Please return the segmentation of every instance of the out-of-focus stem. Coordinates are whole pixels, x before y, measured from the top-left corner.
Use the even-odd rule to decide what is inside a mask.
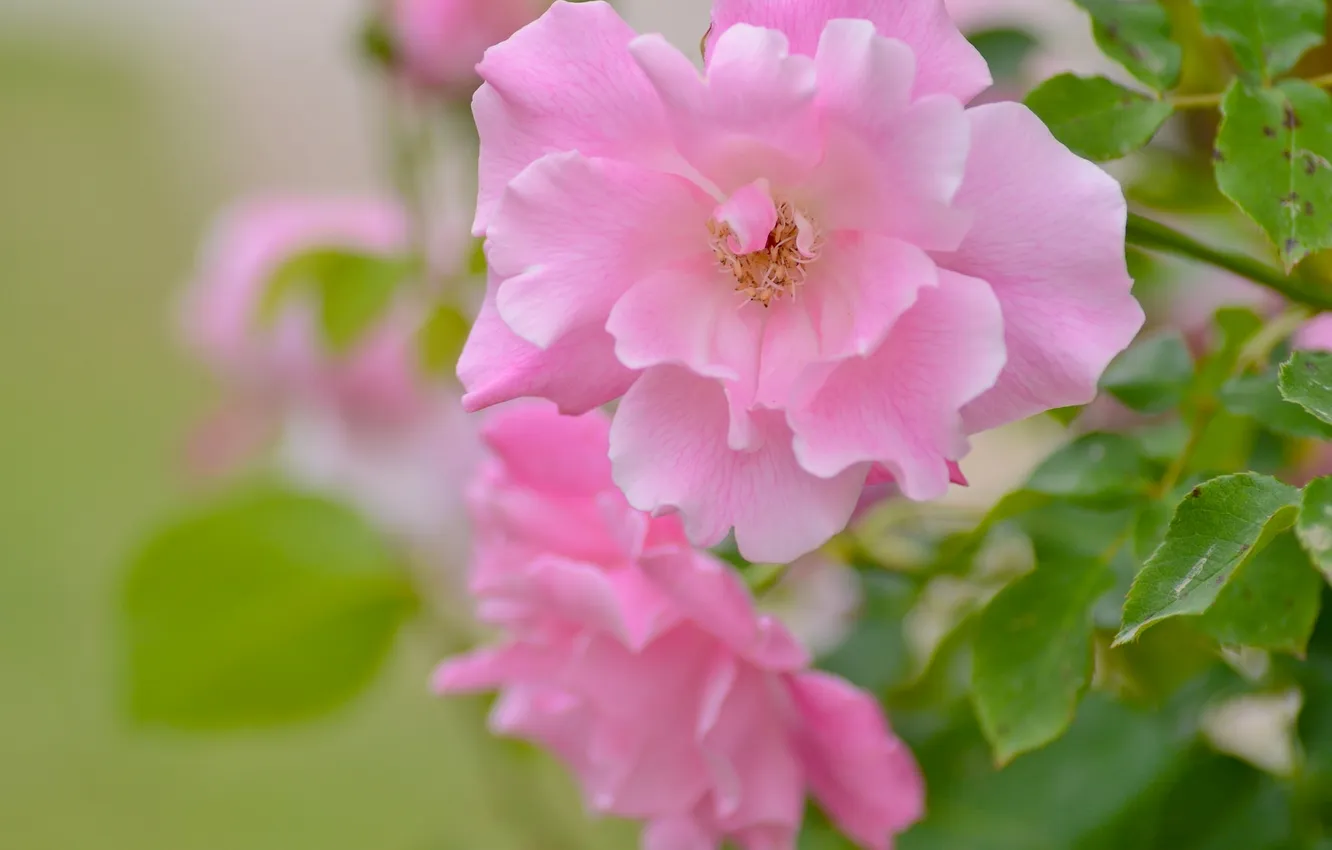
[[[1129,244],[1148,250],[1172,254],[1205,263],[1228,271],[1273,290],[1291,301],[1319,311],[1332,311],[1332,291],[1300,275],[1286,275],[1281,270],[1241,253],[1214,248],[1157,221],[1130,212],[1126,236]]]

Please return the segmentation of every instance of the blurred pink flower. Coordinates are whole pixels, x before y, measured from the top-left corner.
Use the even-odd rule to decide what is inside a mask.
[[[689,547],[674,517],[654,518],[630,508],[612,482],[606,455],[610,422],[598,413],[566,418],[544,404],[510,406],[492,415],[482,434],[491,451],[468,495],[475,522],[474,590],[482,619],[507,633],[499,646],[447,661],[437,671],[434,684],[441,693],[501,690],[490,720],[495,731],[533,740],[555,752],[577,774],[593,811],[647,821],[642,845],[649,850],[710,850],[727,839],[748,850],[793,849],[808,791],[840,827],[862,846],[881,849],[922,814],[923,784],[909,751],[890,731],[876,701],[838,678],[807,670],[808,655],[780,622],[758,613],[741,581],[724,563]]]
[[[846,526],[871,468],[881,464],[909,499],[932,499],[946,492],[953,465],[968,452],[968,435],[1054,408],[1088,402],[1108,361],[1131,341],[1143,321],[1124,263],[1125,202],[1115,180],[1065,149],[1025,107],[1011,103],[962,107],[991,82],[984,62],[949,21],[940,0],[718,0],[704,75],[659,36],[637,36],[606,3],[556,4],[541,18],[486,54],[474,109],[482,140],[476,233],[487,236],[491,275],[487,299],[459,365],[469,410],[521,396],[541,396],[576,414],[621,397],[609,443],[616,481],[637,509],[680,512],[692,541],[709,547],[733,529],[740,551],[751,561],[786,562],[815,548]]]
[[[537,17],[549,4],[549,0],[390,0],[389,9],[392,33],[408,76],[419,85],[441,89],[457,96],[469,96],[479,83],[476,68],[487,48],[504,40]]]
[[[335,355],[323,342],[312,303],[291,295],[268,326],[258,320],[259,305],[274,274],[289,258],[322,247],[391,254],[407,251],[407,225],[396,205],[371,200],[263,199],[239,204],[221,217],[206,248],[197,277],[186,294],[180,319],[185,342],[221,380],[228,394],[220,410],[197,430],[192,448],[194,467],[222,473],[256,454],[269,436],[279,437],[279,464],[298,484],[349,499],[389,531],[415,542],[448,541],[451,547],[465,546],[461,490],[477,452],[476,440],[453,384],[422,375],[414,336],[424,310],[404,295],[350,352]],[[462,251],[438,245],[440,261],[459,262]]]
[[[1296,333],[1292,341],[1295,348],[1303,350],[1322,351],[1332,351],[1332,314],[1321,314],[1309,320]]]

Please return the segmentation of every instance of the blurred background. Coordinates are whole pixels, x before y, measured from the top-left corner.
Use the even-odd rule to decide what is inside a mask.
[[[286,731],[194,737],[134,728],[125,717],[119,688],[116,603],[124,561],[147,530],[180,503],[188,487],[180,462],[185,433],[215,392],[174,339],[171,312],[209,219],[219,206],[251,191],[340,194],[383,190],[385,152],[377,132],[377,86],[356,55],[356,35],[366,8],[356,0],[6,0],[0,8],[0,522],[0,846],[17,850],[68,850],[92,846],[141,850],[244,850],[594,847],[633,833],[610,825],[587,827],[557,772],[546,770],[570,832],[562,841],[534,839],[523,817],[497,814],[491,789],[510,780],[485,774],[480,704],[432,699],[425,687],[433,657],[424,641],[405,641],[389,680],[332,718]],[[626,0],[620,8],[640,29],[661,31],[691,51],[708,24],[706,0]]]

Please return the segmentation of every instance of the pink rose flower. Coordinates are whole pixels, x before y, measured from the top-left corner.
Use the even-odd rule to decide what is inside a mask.
[[[1297,331],[1292,340],[1293,346],[1299,350],[1320,351],[1332,351],[1332,314],[1322,314],[1311,319],[1307,322]]]
[[[501,690],[490,721],[495,731],[532,740],[555,753],[576,773],[592,811],[647,821],[642,844],[648,850],[708,850],[728,839],[749,850],[793,849],[808,791],[847,835],[865,847],[883,849],[923,811],[923,783],[909,751],[890,731],[875,699],[835,677],[807,670],[807,654],[780,622],[757,613],[743,584],[722,562],[689,546],[675,517],[652,518],[631,508],[612,482],[607,453],[609,422],[597,412],[574,418],[534,404],[505,408],[487,421],[482,434],[491,451],[468,494],[476,530],[472,585],[482,620],[502,628],[506,637],[498,646],[444,662],[434,679],[440,693]]]
[[[694,543],[712,546],[733,528],[740,551],[751,561],[787,562],[815,548],[845,526],[876,464],[913,500],[938,498],[949,487],[950,465],[968,452],[968,435],[1047,410],[1090,401],[1106,363],[1129,343],[1143,322],[1124,263],[1125,202],[1117,182],[1058,143],[1035,116],[1018,103],[962,106],[991,82],[983,61],[951,24],[938,0],[717,0],[704,75],[659,36],[637,36],[606,3],[556,4],[541,18],[486,54],[473,107],[482,139],[476,233],[486,235],[491,274],[486,301],[458,367],[469,410],[521,396],[544,396],[574,414],[620,398],[609,441],[615,479],[636,509],[679,512]]]
[[[469,95],[479,82],[476,67],[487,48],[504,40],[537,17],[549,4],[549,0],[389,0],[390,28],[407,74],[417,84],[460,95]]]
[[[465,546],[465,528],[460,520],[463,485],[478,449],[474,435],[452,383],[421,375],[415,336],[423,311],[406,292],[350,352],[335,355],[324,344],[312,304],[296,294],[287,299],[270,325],[259,322],[259,305],[274,275],[288,259],[317,248],[337,248],[379,254],[399,254],[407,250],[408,234],[405,219],[396,205],[367,200],[261,199],[240,204],[221,217],[208,243],[196,278],[184,299],[181,322],[185,342],[218,377],[228,392],[222,408],[196,432],[193,449],[195,466],[223,472],[254,455],[270,435],[279,437],[279,465],[298,485],[347,498],[389,531],[415,542]],[[461,260],[461,246],[438,245],[439,259]]]

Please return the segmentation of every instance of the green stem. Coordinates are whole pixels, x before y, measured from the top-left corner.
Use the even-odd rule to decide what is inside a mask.
[[[1208,264],[1223,269],[1273,290],[1290,300],[1318,311],[1332,311],[1332,293],[1299,275],[1287,275],[1275,268],[1244,254],[1213,248],[1164,224],[1130,212],[1127,227],[1126,238],[1128,243],[1143,249],[1176,255]]]
[[[1169,104],[1177,110],[1204,109],[1213,109],[1219,107],[1225,96],[1224,92],[1216,93],[1174,95],[1168,98]],[[1319,88],[1332,88],[1332,73],[1319,76],[1304,80],[1304,81]]]

